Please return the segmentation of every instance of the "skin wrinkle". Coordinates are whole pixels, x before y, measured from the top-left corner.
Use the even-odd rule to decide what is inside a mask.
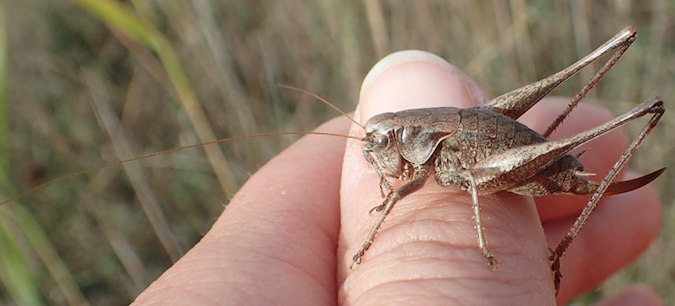
[[[258,273],[248,273],[250,279],[275,279],[280,281],[283,280],[282,284],[278,285],[287,285],[293,283],[301,284],[296,280],[303,279],[302,275],[307,276],[314,281],[315,284],[321,284],[321,286],[312,286],[312,288],[320,287],[321,290],[327,295],[332,295],[325,289],[329,287],[320,282],[317,278],[306,271],[303,268],[280,259],[272,259],[268,264],[269,268],[262,267],[256,271]],[[240,284],[245,286],[253,282],[247,280],[243,281],[240,279],[241,275],[247,270],[243,270],[236,278],[228,278],[227,282],[231,284]],[[318,297],[323,295],[316,292],[311,292]],[[270,301],[264,304],[274,304],[274,301]],[[268,284],[275,285],[275,281]],[[267,287],[266,290],[271,290],[271,287]],[[289,274],[294,277],[289,278]],[[242,260],[244,265],[246,261]],[[218,284],[217,280],[214,284]],[[244,292],[251,293],[246,291],[241,290]],[[256,288],[249,288],[252,290]]]
[[[428,192],[417,193],[410,196],[410,201],[399,203],[397,207],[401,212],[398,214],[392,213],[391,217],[397,223],[384,226],[381,232],[381,236],[387,235],[389,231],[393,232],[392,236],[403,237],[408,237],[405,241],[399,240],[398,243],[405,243],[413,240],[424,241],[430,240],[419,238],[426,236],[430,238],[438,235],[432,229],[428,235],[419,234],[430,230],[416,231],[416,235],[401,235],[397,233],[399,227],[403,226],[405,232],[409,228],[416,228],[407,223],[415,223],[423,220],[434,221],[433,223],[468,222],[473,223],[468,215],[473,215],[470,211],[471,204],[471,200],[469,195],[462,191],[464,196],[457,195],[453,200],[460,199],[464,199],[466,203],[466,210],[459,213],[450,213],[436,209],[425,219],[418,219],[421,211],[427,215],[432,208],[440,208],[446,205],[442,200],[443,198],[447,199],[447,195],[438,198],[438,203],[436,200],[427,198],[424,204],[428,207],[419,206],[418,203]],[[522,236],[512,227],[503,228],[495,226],[491,226],[487,234],[491,232],[507,231],[509,235],[515,235]],[[384,250],[370,250],[372,256],[376,256],[381,253],[385,253],[393,249],[391,247]],[[480,252],[475,245],[475,238],[466,240],[466,245],[475,248],[477,253]],[[516,253],[512,248],[506,248],[504,254],[508,255]],[[494,241],[490,240],[492,248],[503,248]],[[447,216],[452,216],[456,218],[449,220],[442,220]],[[467,234],[466,237],[472,237],[476,229]],[[453,224],[452,228],[463,228],[461,225]],[[499,209],[492,211],[499,214],[503,211]],[[490,215],[486,216],[486,220],[489,220]],[[415,209],[405,209],[412,206]],[[492,194],[491,197],[498,197]],[[521,196],[514,196],[519,198]],[[458,235],[463,237],[465,235]]]
[[[288,252],[278,252],[279,248],[271,247],[252,246],[249,241],[235,241],[240,249],[248,249],[249,257],[245,260],[238,258],[230,259],[234,262],[241,261],[243,266],[248,262],[259,262],[259,259],[266,259],[275,263],[270,265],[267,269],[261,267],[258,271],[262,273],[256,275],[260,279],[265,279],[270,271],[281,270],[285,266],[293,268],[296,271],[309,276],[313,281],[322,285],[322,289],[328,287],[326,283],[319,281],[322,278],[313,270],[308,270],[308,267],[316,265],[309,263],[313,261],[325,261],[324,256],[303,256],[301,261],[297,255],[287,259],[287,253],[298,253],[292,249]],[[294,240],[309,239],[315,241],[319,240],[311,238],[293,236],[288,239]],[[321,235],[323,241],[328,241],[327,245],[334,246],[327,237]],[[284,244],[289,241],[278,241],[270,238],[272,242]],[[327,254],[334,254],[334,248],[331,248]],[[308,230],[306,234],[316,233],[316,231]],[[268,246],[269,243],[262,242],[261,246]],[[292,246],[284,246],[282,249],[292,248]],[[218,256],[222,258],[223,254]],[[234,266],[241,266],[236,264]],[[226,249],[224,252],[227,253]]]
[[[376,293],[380,290],[394,293],[386,296],[389,300],[378,300],[386,305],[398,295],[405,297],[412,293],[420,291],[415,287],[428,287],[429,283],[441,282],[446,285],[448,280],[456,283],[451,286],[435,286],[439,290],[433,290],[439,294],[430,296],[416,296],[419,298],[436,300],[440,299],[446,302],[455,299],[464,301],[468,297],[476,295],[480,295],[481,299],[486,296],[486,292],[482,291],[478,292],[472,292],[476,287],[474,280],[484,284],[485,279],[481,278],[458,278],[454,279],[434,278],[427,278],[423,279],[413,279],[409,280],[401,279],[382,283],[374,286],[355,299],[353,304],[360,304],[359,299],[363,298],[366,299],[371,296],[383,296]],[[390,290],[385,288],[392,286],[399,288],[401,283],[405,285],[406,290],[402,292],[399,290]],[[492,291],[487,291],[488,297],[492,295],[496,298],[502,300],[503,295],[497,295]],[[451,287],[451,292],[446,292],[440,289]],[[490,287],[499,288],[499,284],[487,285]],[[415,299],[416,304],[423,304],[425,303]],[[508,291],[510,294],[514,291]]]
[[[454,241],[445,241],[437,239],[420,239],[420,235],[414,235],[414,237],[406,236],[403,234],[397,232],[393,227],[391,232],[385,235],[395,237],[406,237],[405,240],[397,239],[399,240],[389,240],[385,238],[382,239],[390,243],[383,243],[379,249],[374,249],[373,256],[374,257],[392,254],[399,254],[399,250],[404,250],[411,244],[420,243],[424,246],[429,246],[435,244],[446,247],[451,250],[463,249],[472,250],[477,248],[471,243],[458,243]],[[404,232],[409,232],[405,229],[411,225],[406,223],[396,226],[399,230],[402,228]],[[405,257],[407,261],[411,255],[408,251],[395,257]],[[433,257],[424,256],[424,258],[433,259]],[[429,234],[428,237],[432,237],[437,235]]]
[[[467,193],[466,197],[458,196],[452,200],[465,199],[467,204],[467,212],[453,213],[441,212],[435,209],[429,216],[424,219],[419,219],[420,214],[429,214],[429,210],[433,208],[439,208],[446,203],[441,202],[437,203],[432,199],[428,199],[428,203],[434,202],[428,207],[418,207],[415,200],[411,200],[409,204],[417,209],[402,213],[394,218],[398,221],[396,225],[402,225],[408,223],[420,223],[420,221],[435,221],[432,223],[453,224],[446,228],[456,228],[463,229],[468,227],[456,223],[469,222],[473,224],[472,217],[467,218],[466,214],[474,216],[469,210],[471,205],[470,197]],[[490,235],[489,232],[497,233],[501,232],[505,232],[508,234],[498,235],[494,236],[513,236],[524,237],[526,236],[519,227],[503,227],[498,224],[489,227],[489,231],[486,231],[486,235]],[[489,240],[490,245],[495,248],[503,249],[503,253],[507,255],[516,254],[513,249],[518,246],[502,245],[497,245],[494,241]],[[432,237],[439,236],[432,231],[429,235],[423,235],[418,233],[426,231],[416,231],[414,236],[408,235],[404,235],[407,237],[406,242],[409,240],[430,241],[436,241],[434,240],[419,239],[425,236]],[[475,239],[468,239],[466,246],[471,246],[475,248],[478,253],[479,251],[475,245]],[[496,218],[500,218],[499,214],[505,210],[500,209],[496,209],[492,211]],[[465,236],[470,238],[475,231],[475,225],[472,231]],[[440,219],[447,216],[455,217],[452,219]],[[490,215],[485,215],[485,218],[489,223]],[[495,195],[488,195],[492,197],[499,198]],[[515,196],[516,197],[526,199],[525,197]],[[409,226],[413,229],[418,227]],[[393,226],[388,229],[394,229]],[[454,234],[459,231],[453,231]],[[459,243],[454,242],[456,246]],[[458,235],[463,237],[465,235]],[[526,205],[521,206],[526,207]]]
[[[272,274],[270,275],[269,271],[273,271],[276,269],[269,269],[263,277],[278,280],[280,284],[277,285],[283,285],[294,284],[295,287],[299,284],[303,284],[300,286],[307,286],[301,281],[297,281],[303,279],[294,273],[289,273],[288,269],[277,269],[276,275]],[[321,289],[325,289],[329,287],[322,283],[306,271],[300,267],[280,260],[279,262],[289,268],[302,274],[309,276],[310,279],[314,281],[314,284],[321,284]],[[284,267],[277,264],[272,263],[271,266],[276,267]],[[324,296],[316,293],[315,291],[310,293],[317,296]],[[288,275],[293,275],[293,278],[284,277]],[[325,293],[330,295],[328,291],[324,290]],[[284,292],[284,288],[279,289],[283,289],[278,292]],[[272,282],[272,284],[277,284],[276,282]],[[312,286],[312,288],[316,288],[316,286]]]
[[[376,239],[387,236],[400,237],[409,237],[404,241],[394,241],[387,239],[381,239],[391,243],[374,244],[368,252],[369,256],[376,257],[382,253],[389,252],[399,244],[403,244],[411,242],[424,241],[428,240],[419,240],[420,236],[438,237],[437,226],[431,229],[427,228],[415,228],[416,235],[412,237],[405,235],[411,229],[412,220],[419,216],[419,211],[416,206],[414,201],[411,201],[402,206],[415,208],[413,209],[407,209],[397,206],[399,209],[398,214],[392,213],[390,222],[386,222]],[[456,214],[436,209],[428,219],[422,220],[415,220],[415,222],[422,221],[429,221],[433,224],[444,223],[452,224],[452,228],[456,228],[462,230],[461,222],[472,222],[460,215],[457,219],[443,220],[442,217],[447,216],[458,216]],[[475,245],[475,239],[467,239],[464,235],[457,235],[467,240],[460,245],[470,245],[477,249]],[[367,231],[363,231],[363,236],[367,235]],[[424,211],[429,214],[429,207]],[[425,232],[429,233],[425,235],[419,234]],[[401,230],[405,234],[401,235]],[[404,204],[403,202],[398,204]],[[455,240],[453,243],[457,243]]]
[[[258,200],[255,197],[238,202],[237,209],[242,209],[249,212],[257,213],[260,205]],[[286,194],[282,195],[278,191],[278,196],[296,200],[293,202],[304,202],[307,200],[303,199],[307,196],[307,190],[286,190]],[[339,200],[338,196],[339,192],[339,188],[324,181],[318,181],[321,185],[333,187],[336,204]],[[282,177],[286,180],[292,181],[297,180],[299,174],[291,173],[290,175],[287,173],[281,173],[278,177]],[[303,157],[310,163],[321,164],[314,161],[323,161],[326,156],[310,156],[308,157]],[[309,214],[325,213],[319,208],[315,208],[312,206],[307,206],[310,207]],[[317,176],[330,176],[325,169],[319,168]],[[280,158],[278,162],[282,163],[287,162],[292,162],[294,158],[290,157]],[[272,208],[277,212],[283,212],[287,208],[276,206]],[[270,190],[283,189],[282,187],[276,186],[274,187],[270,187]],[[265,214],[268,215],[275,215],[273,214]]]
[[[296,215],[292,209],[278,209],[272,214],[259,215],[259,219],[260,225],[256,226],[251,226],[250,221],[240,220],[233,220],[229,222],[240,231],[246,232],[250,234],[258,234],[262,237],[267,237],[263,234],[267,231],[268,224],[274,224],[284,226],[287,224],[301,225],[306,228],[301,231],[295,231],[296,234],[287,238],[297,242],[299,235],[306,235],[317,236],[328,241],[334,249],[336,246],[336,239],[326,234],[326,228],[324,224],[306,223],[302,217]],[[212,238],[224,240],[230,239],[235,245],[239,243],[236,238],[241,233],[232,234],[232,231],[224,231],[219,235],[215,235]],[[241,246],[250,246],[250,242],[243,240]],[[271,237],[269,241],[279,244],[279,241]],[[262,241],[261,245],[268,245]]]
[[[397,255],[397,252],[391,252],[390,257],[398,260],[403,259],[408,262],[417,262],[420,267],[448,264],[445,259],[441,258],[441,256],[424,256],[416,253],[414,257],[409,254],[403,254]],[[475,261],[474,254],[474,249],[469,246],[458,246],[453,245],[453,249],[463,251],[464,256],[458,256],[452,263],[453,266],[463,266],[463,263],[471,263]],[[412,242],[400,246],[397,248],[403,248],[411,246],[409,245],[420,244],[426,246],[436,244],[447,248],[448,243],[443,243],[439,241],[410,241]],[[437,279],[454,279],[448,277],[452,275],[446,275],[444,276],[428,276]],[[465,273],[456,273],[451,276],[461,275]],[[414,273],[407,273],[410,275],[414,275]],[[412,278],[407,280],[413,280]]]
[[[252,283],[258,283],[258,280],[273,279],[284,281],[280,283],[276,282],[266,282],[266,284],[271,285],[266,287],[267,290],[272,290],[275,285],[282,286],[294,283],[303,283],[296,280],[303,279],[302,275],[306,275],[313,280],[315,284],[321,284],[321,290],[329,287],[320,282],[317,278],[298,266],[281,259],[270,259],[264,267],[262,266],[258,269],[254,271],[248,270],[240,270],[236,277],[226,277],[225,283],[235,284],[234,288],[239,288],[243,286],[251,291],[255,291],[256,288],[248,285]],[[220,279],[207,280],[201,279],[192,284],[208,283],[219,284],[224,280]],[[245,260],[241,259],[242,264],[237,266],[244,266],[252,260]],[[224,272],[218,275],[230,275],[228,269],[224,268]],[[252,292],[242,290],[248,297]],[[330,292],[324,291],[327,295]],[[318,286],[312,286],[313,289]],[[245,274],[249,277],[244,277]],[[321,294],[316,295],[321,297]],[[213,286],[216,288],[219,286]],[[231,286],[227,288],[233,288]]]
[[[184,286],[168,286],[161,289],[153,291],[152,294],[162,297],[163,296],[169,296],[173,295],[177,291],[184,293],[190,294],[190,297],[188,298],[183,297],[184,300],[187,299],[192,303],[202,305],[216,305],[219,303],[217,301],[212,299],[208,299],[211,303],[207,304],[203,303],[196,303],[195,299],[199,297],[203,298],[205,296],[209,296],[208,294],[204,294],[191,288],[191,287],[182,285]],[[156,301],[161,302],[161,305],[169,305],[165,299],[156,299]],[[172,305],[185,305],[179,301],[178,301],[173,301]],[[146,296],[147,300],[153,300],[152,296]]]
[[[439,229],[452,229],[453,236],[462,237],[459,241],[457,240],[445,241],[446,245],[454,249],[457,246],[463,247],[466,246],[472,246],[478,253],[479,251],[475,245],[475,239],[466,239],[472,235],[462,235],[461,233],[467,228],[460,223],[474,223],[466,217],[465,220],[449,221],[436,219],[418,220],[408,220],[401,218],[397,224],[389,228],[390,233],[388,235],[405,238],[406,239],[388,240],[396,244],[403,244],[411,242],[439,242],[448,239],[449,235]],[[434,225],[432,228],[424,225]],[[443,226],[443,224],[448,224],[451,226]]]
[[[207,277],[196,279],[186,282],[183,286],[189,287],[193,285],[210,284],[214,284],[216,289],[222,282],[235,285],[234,287],[228,286],[228,290],[234,288],[238,289],[242,287],[250,290],[244,290],[241,292],[248,292],[254,288],[246,285],[260,279],[260,274],[256,273],[252,273],[252,271],[238,271],[240,272],[236,278],[232,277],[228,274],[229,270],[227,267],[204,267],[200,270],[204,270],[205,272],[222,271],[221,273],[216,273],[217,277]],[[194,271],[199,271],[200,268],[195,268]],[[214,273],[206,274],[204,275],[209,275]]]
[[[207,271],[220,270],[219,268],[209,267],[195,267],[190,270],[180,271],[173,275],[169,278],[163,279],[158,280],[157,282],[165,283],[165,286],[174,286],[175,280],[187,280],[187,284],[199,283],[207,279],[206,277],[195,280],[191,277],[190,277],[193,271],[198,271],[202,270]],[[210,276],[212,274],[206,274]],[[246,279],[243,276],[242,279]],[[184,283],[180,285],[185,285]],[[219,280],[223,277],[220,277]]]
[[[387,250],[386,256],[382,257],[376,262],[375,262],[366,268],[377,271],[378,270],[386,270],[394,267],[387,267],[386,264],[397,261],[389,258],[393,258],[406,255],[399,255],[399,253],[394,250]],[[463,258],[468,259],[469,262],[481,261],[482,264],[483,259],[473,243],[471,246],[467,245],[463,248],[469,252],[467,253],[476,253],[474,254],[469,254]],[[422,267],[429,267],[434,265],[436,263],[430,262],[428,257],[423,256],[418,259],[405,258],[405,262],[411,262],[418,261],[423,263]],[[449,280],[451,280],[458,276],[462,276],[458,278],[465,278],[472,273],[462,270],[455,270],[455,272],[461,272],[458,274],[446,275],[445,280],[452,276]],[[406,247],[412,244],[418,244],[426,246],[428,242],[418,241],[412,241],[408,243],[399,245],[396,248]],[[395,283],[396,280],[413,281],[424,280],[422,279],[415,279],[411,276],[406,277],[408,278],[388,280],[383,283]],[[480,277],[468,277],[472,279],[481,279],[485,280],[485,276]],[[396,275],[405,274],[406,270],[402,270]],[[500,283],[500,280],[492,280],[492,282]],[[440,271],[445,271],[448,269],[437,269]],[[454,264],[462,265],[456,261],[455,260]],[[491,271],[487,271],[487,273],[494,273]],[[436,241],[433,243],[441,243]],[[440,264],[448,264],[447,262]],[[378,274],[377,272],[370,274]],[[456,260],[461,258],[457,257]],[[425,277],[426,280],[429,277]]]
[[[470,247],[466,246],[467,247],[461,247],[458,249],[467,251],[463,257],[458,257],[452,264],[453,266],[457,266],[461,267],[468,266],[476,261],[475,256],[473,251]],[[472,276],[472,272],[467,269],[455,269],[454,273],[443,276],[429,276],[430,278],[441,279],[448,279],[448,276],[454,276],[450,279],[455,279],[456,276],[462,276],[456,279],[461,279],[465,278],[472,279],[484,279],[484,276],[476,277],[478,276]],[[445,260],[439,257],[435,258],[434,257],[424,258],[421,257],[417,258],[410,258],[406,257],[405,260],[415,261],[419,262],[421,267],[430,267],[445,264]],[[501,280],[494,279],[493,281],[497,283],[511,283],[509,282],[505,282]],[[518,282],[526,281],[529,279],[518,279]]]

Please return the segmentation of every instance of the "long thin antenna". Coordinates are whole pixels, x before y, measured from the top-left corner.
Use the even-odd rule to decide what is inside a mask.
[[[99,166],[74,173],[55,179],[39,185],[6,200],[0,201],[0,205],[2,205],[16,200],[45,187],[64,180],[87,173],[115,166],[129,162],[135,161],[155,156],[194,148],[209,145],[244,139],[280,135],[318,135],[331,136],[355,139],[362,141],[362,139],[358,137],[339,134],[319,132],[300,132],[293,131],[289,132],[277,132],[227,138],[188,146],[148,154],[137,157],[119,161]]]
[[[311,96],[321,101],[326,104],[340,113],[344,116],[348,118],[354,123],[360,127],[364,129],[366,128],[350,116],[348,115],[337,107],[323,98],[313,93],[303,89],[279,83],[277,85],[280,87],[288,89],[297,91]]]

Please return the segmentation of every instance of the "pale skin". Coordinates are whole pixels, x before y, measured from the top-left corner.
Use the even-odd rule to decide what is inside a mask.
[[[376,174],[362,157],[362,143],[350,140],[345,148],[345,139],[322,136],[307,136],[298,141],[258,171],[237,194],[213,227],[198,244],[138,297],[134,305],[198,304],[203,305],[373,305],[504,304],[532,305],[563,304],[575,296],[593,289],[609,276],[636,259],[657,235],[661,219],[660,200],[651,185],[629,193],[604,198],[562,261],[563,280],[560,293],[556,300],[546,247],[556,246],[587,201],[586,197],[564,196],[533,198],[504,193],[481,197],[485,231],[490,248],[500,263],[498,272],[487,266],[477,246],[470,195],[455,188],[441,188],[431,179],[422,190],[406,198],[396,205],[361,264],[350,270],[351,258],[363,242],[375,219],[368,211],[382,202]],[[390,56],[379,63],[366,79],[355,119],[361,123],[377,113],[412,108],[446,106],[469,107],[486,101],[478,87],[457,69],[432,55],[418,52],[407,52]],[[605,174],[627,145],[629,139],[622,131],[594,141],[581,159],[590,172]],[[608,110],[583,104],[551,137],[556,138],[575,133],[613,118]],[[523,116],[522,122],[542,132],[568,99],[547,99]],[[613,305],[629,301],[639,305],[660,305],[660,299],[648,288],[634,285],[601,305]],[[350,124],[344,117],[323,124],[318,130],[346,134]],[[352,126],[352,134],[363,134]]]

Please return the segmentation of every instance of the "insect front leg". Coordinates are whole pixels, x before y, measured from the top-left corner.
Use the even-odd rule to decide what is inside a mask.
[[[390,184],[380,166],[373,157],[368,151],[363,151],[364,156],[367,161],[376,172],[380,179],[379,185],[382,198],[386,198],[387,195],[392,193],[393,189]],[[370,214],[374,211],[380,211],[384,208],[384,204],[371,209]],[[386,194],[385,192],[386,189]]]
[[[411,180],[398,189],[388,193],[382,205],[375,207],[371,212],[374,210],[378,211],[382,210],[382,214],[380,215],[372,229],[370,231],[365,241],[358,252],[353,256],[353,260],[350,269],[352,269],[355,264],[360,264],[365,253],[372,244],[375,236],[379,230],[383,222],[394,206],[398,201],[422,188],[429,176],[429,165],[422,165],[417,167],[416,166],[415,174],[412,180]],[[382,209],[378,208],[383,207]]]

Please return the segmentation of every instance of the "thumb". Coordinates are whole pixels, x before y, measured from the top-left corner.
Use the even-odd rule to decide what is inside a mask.
[[[363,263],[352,270],[348,269],[353,256],[365,240],[379,213],[367,214],[370,209],[381,204],[383,200],[378,186],[379,178],[363,157],[363,143],[352,141],[347,144],[343,167],[341,198],[341,233],[338,251],[338,280],[340,284],[340,304],[381,304],[398,303],[433,304],[450,299],[462,299],[473,304],[487,303],[508,304],[551,304],[555,302],[547,249],[542,227],[532,199],[507,193],[480,197],[486,238],[493,254],[500,262],[498,272],[487,265],[477,246],[477,237],[470,195],[454,187],[440,187],[431,180],[422,189],[399,201],[385,221],[373,244],[363,258]],[[436,56],[418,51],[406,51],[390,55],[375,66],[364,82],[356,119],[364,122],[375,114],[413,108],[452,106],[465,108],[482,104],[485,100],[476,85],[457,69]],[[396,189],[403,184],[395,179],[389,179]],[[354,133],[363,137],[363,130],[354,128]]]

